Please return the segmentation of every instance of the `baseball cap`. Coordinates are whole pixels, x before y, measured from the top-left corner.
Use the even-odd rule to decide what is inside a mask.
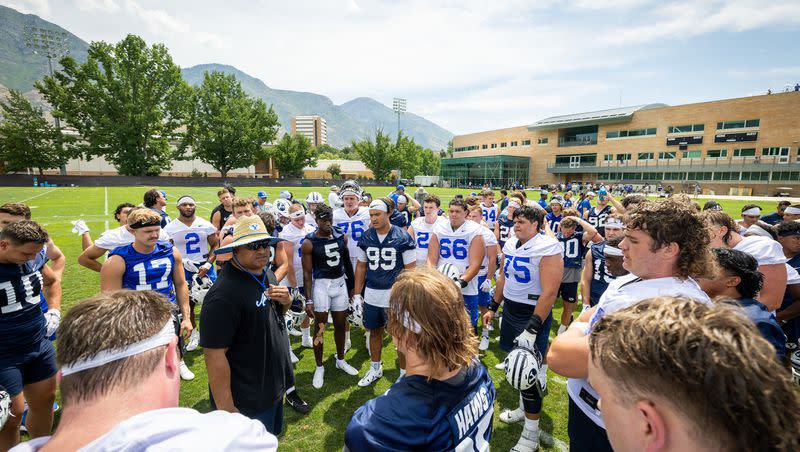
[[[288,200],[292,199],[292,196],[290,192],[286,190],[282,190],[279,195],[280,198]]]
[[[257,193],[257,197],[266,199],[268,196],[266,192],[264,191],[260,191]]]
[[[396,186],[396,190],[405,190],[405,186],[401,184]]]
[[[588,196],[596,196],[595,192],[591,191],[590,191],[585,195]]]
[[[405,196],[401,195],[397,197],[396,201],[399,205],[401,203],[406,204],[407,202],[407,200]]]

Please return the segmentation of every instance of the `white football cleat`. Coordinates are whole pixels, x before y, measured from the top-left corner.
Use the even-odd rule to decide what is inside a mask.
[[[179,371],[181,379],[188,381],[190,381],[194,379],[195,378],[195,374],[190,370],[183,360],[181,360],[180,363],[179,367]]]
[[[312,381],[312,386],[317,389],[319,389],[323,386],[325,369],[321,366],[316,368]]]
[[[487,336],[482,336],[479,346],[479,350],[484,351],[488,349],[489,345],[489,337]]]
[[[539,447],[539,429],[526,429],[524,428],[518,441],[516,445],[509,450],[512,452],[535,452]]]
[[[337,360],[336,363],[336,368],[341,370],[349,375],[353,376],[357,376],[358,375],[358,371],[352,366],[348,363],[346,361],[342,360],[341,361]]]
[[[192,331],[192,332],[189,339],[185,349],[187,352],[196,350],[198,348],[199,344],[199,331],[196,329]]]
[[[540,370],[538,375],[537,376],[539,380],[540,384],[542,388],[542,393],[544,393],[547,387],[547,380],[548,382],[547,373],[547,367],[548,366],[544,365],[543,366]]]
[[[288,330],[289,335],[297,337],[298,336],[302,336],[302,332],[296,328],[292,328]]]
[[[566,326],[562,324],[562,325],[559,326],[557,333],[557,335],[560,335],[567,330],[567,326]]]
[[[499,418],[502,422],[510,424],[513,423],[518,423],[524,421],[525,418],[523,408],[517,408],[513,410],[506,410],[501,413]]]
[[[301,340],[301,343],[302,347],[309,348],[313,348],[313,343],[310,336],[303,336]]]
[[[363,378],[358,382],[358,386],[365,387],[370,385],[382,377],[383,373],[382,366],[376,370],[371,365],[369,369]]]
[[[294,364],[298,363],[299,362],[299,358],[295,355],[293,351],[290,346],[289,351],[290,349],[290,355],[291,363]]]
[[[493,367],[498,370],[505,370],[505,363],[506,362],[502,361],[500,362]]]
[[[78,235],[82,235],[89,232],[90,230],[83,219],[79,219],[79,220],[72,221],[69,223],[73,224],[72,232],[78,234]]]

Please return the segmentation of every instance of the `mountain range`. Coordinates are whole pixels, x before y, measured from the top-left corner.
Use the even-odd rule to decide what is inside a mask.
[[[291,131],[291,117],[298,115],[319,115],[326,120],[329,144],[338,148],[348,146],[352,141],[372,137],[378,129],[393,137],[397,132],[397,117],[392,109],[371,98],[360,97],[337,106],[328,97],[314,93],[276,89],[232,66],[220,64],[202,64],[182,69],[182,74],[187,83],[194,85],[202,83],[204,72],[216,70],[234,75],[248,95],[263,99],[267,105],[272,105],[279,118],[282,132]],[[80,62],[86,62],[88,43],[66,30],[35,15],[20,13],[13,9],[0,5],[0,29],[4,30],[0,35],[0,96],[5,88],[23,91],[30,100],[41,102],[41,96],[33,89],[33,83],[48,74],[48,65],[45,57],[32,51],[28,46],[26,36],[32,27],[63,32],[70,55]],[[403,132],[424,147],[434,150],[445,149],[453,134],[432,122],[412,113],[404,113],[400,119],[400,126]],[[56,71],[59,66],[54,62]]]

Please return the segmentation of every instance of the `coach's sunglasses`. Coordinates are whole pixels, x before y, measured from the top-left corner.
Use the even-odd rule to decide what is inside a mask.
[[[270,241],[268,240],[263,240],[251,243],[245,245],[246,248],[252,251],[256,251],[260,249],[265,249],[270,247]]]

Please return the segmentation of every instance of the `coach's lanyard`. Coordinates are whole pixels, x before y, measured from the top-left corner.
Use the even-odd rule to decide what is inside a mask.
[[[262,302],[265,304],[269,304],[277,320],[278,326],[282,331],[285,327],[285,323],[281,320],[281,316],[278,312],[275,305],[268,295],[268,289],[269,285],[268,280],[268,274],[266,268],[263,272],[263,277],[259,277],[245,269],[234,254],[233,259],[234,263],[243,271],[252,277],[259,285],[262,289],[262,298],[257,302],[257,306],[263,306]]]

